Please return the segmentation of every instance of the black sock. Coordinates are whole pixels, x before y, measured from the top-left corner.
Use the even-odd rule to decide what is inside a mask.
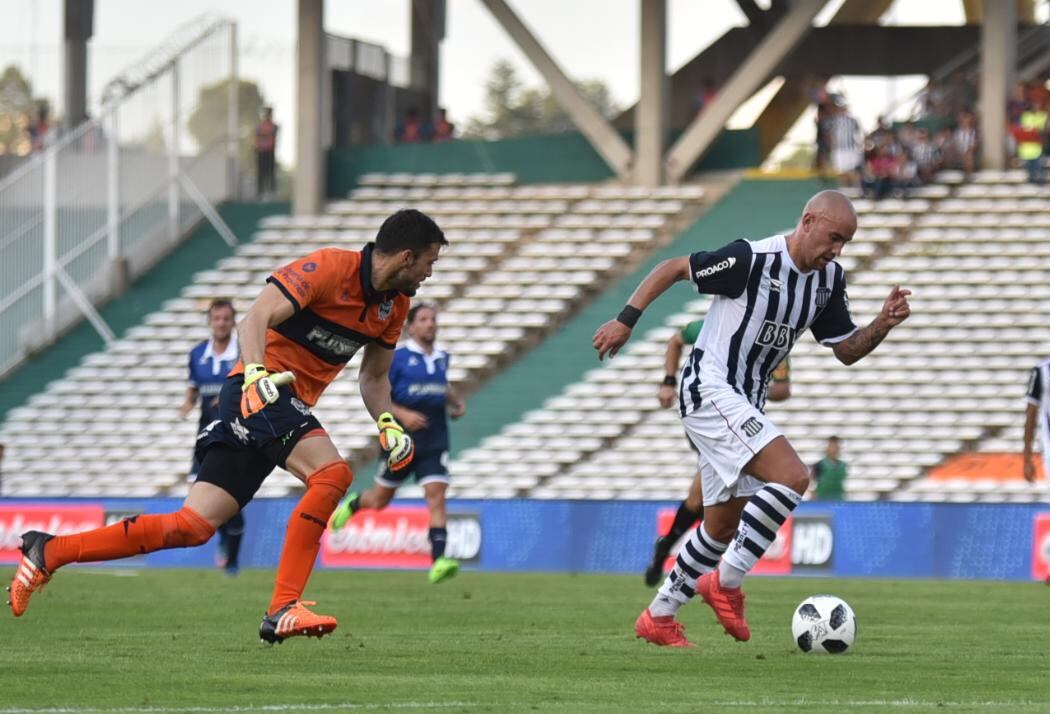
[[[436,561],[439,558],[444,556],[447,539],[447,529],[443,527],[437,528],[429,528],[428,535],[432,549],[432,561]]]
[[[361,496],[362,495],[358,494],[350,501],[349,506],[352,515],[357,513],[361,506]]]
[[[226,554],[227,558],[226,569],[235,569],[239,567],[238,562],[239,552],[245,526],[245,522],[242,512],[239,512],[233,517],[223,526],[226,531]]]
[[[676,512],[674,520],[666,536],[669,544],[675,543],[683,534],[692,529],[697,520],[701,518],[703,514],[702,505],[699,512],[689,509],[686,502],[683,501]]]

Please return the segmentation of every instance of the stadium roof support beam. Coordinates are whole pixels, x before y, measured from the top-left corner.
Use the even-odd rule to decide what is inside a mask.
[[[788,77],[753,125],[758,131],[761,157],[765,159],[794,125],[812,101],[809,92],[814,83],[826,83],[828,75],[819,76],[811,71],[801,75]],[[875,23],[890,7],[895,0],[846,0],[829,22],[829,25],[851,25]]]
[[[811,27],[813,20],[825,5],[827,0],[799,0],[784,16],[733,74],[709,107],[691,123],[668,153],[666,162],[668,178],[671,182],[678,182],[710,146],[735,110],[761,86],[772,71],[795,47]]]
[[[296,65],[297,87],[296,107],[297,117],[297,163],[294,180],[293,201],[293,214],[298,215],[310,215],[320,213],[323,191],[322,133],[322,90],[324,59],[324,35],[323,26],[324,0],[298,0]]]
[[[666,23],[667,17],[666,0],[640,0],[640,95],[638,109],[635,115],[635,138],[636,160],[634,166],[634,183],[643,186],[657,186],[663,183],[663,151],[668,122],[668,93],[669,83],[666,72]]]
[[[984,8],[988,2],[1000,3],[1005,0],[962,0],[966,24],[983,24]],[[1024,24],[1036,24],[1034,0],[1015,0],[1018,21]]]
[[[613,127],[580,93],[542,45],[504,0],[481,0],[487,8],[548,83],[553,97],[599,154],[621,180],[630,181],[633,161],[633,151]]]
[[[72,129],[87,119],[87,41],[92,37],[94,0],[64,0],[64,125],[66,129]]]
[[[410,15],[410,42],[411,46],[410,85],[425,92],[425,106],[421,107],[422,121],[433,122],[437,120],[437,105],[439,93],[439,78],[440,44],[445,35],[446,0],[412,0]]]
[[[1006,106],[1016,69],[1017,20],[1016,5],[1012,2],[985,3],[981,39],[980,106],[980,135],[986,139],[982,143],[982,153],[984,168],[1002,170],[1006,168]]]

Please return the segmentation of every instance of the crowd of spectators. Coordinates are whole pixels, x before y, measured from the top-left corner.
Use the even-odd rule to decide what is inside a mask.
[[[394,130],[394,139],[396,143],[440,143],[449,141],[454,138],[455,126],[448,120],[445,108],[439,108],[435,122],[424,122],[415,108],[409,108],[404,117],[396,122]]]
[[[865,195],[878,199],[893,195],[905,195],[911,189],[930,183],[943,170],[960,171],[967,177],[979,166],[982,141],[978,131],[976,77],[959,71],[944,82],[931,81],[920,95],[916,115],[910,120],[894,123],[881,116],[874,130],[865,135],[843,96],[819,89],[814,98],[817,108],[816,170],[837,176],[841,185],[861,189]],[[1015,86],[1008,104],[1008,148],[1015,167],[1025,167],[1031,183],[1042,184],[1046,177],[1046,159],[1050,151],[1050,92],[1045,81]]]

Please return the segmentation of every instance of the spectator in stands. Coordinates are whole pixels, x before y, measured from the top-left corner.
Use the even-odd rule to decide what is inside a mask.
[[[833,114],[831,105],[825,95],[824,99],[817,102],[815,123],[816,133],[816,141],[814,167],[817,172],[823,174],[827,171],[830,161],[830,149],[829,138],[830,120]]]
[[[447,537],[446,493],[450,480],[448,468],[449,433],[448,420],[460,418],[466,411],[465,403],[448,382],[449,353],[435,347],[438,328],[436,307],[427,303],[418,303],[409,310],[407,319],[408,341],[395,351],[389,373],[393,416],[404,426],[416,444],[416,457],[410,465],[396,472],[385,466],[376,477],[373,486],[362,493],[349,493],[334,513],[331,522],[333,530],[340,530],[361,508],[382,510],[389,504],[399,487],[412,475],[423,489],[430,514],[429,538],[432,552],[432,566],[428,576],[431,583],[439,583],[455,575],[459,568],[458,562],[445,556]]]
[[[839,176],[841,186],[856,187],[860,182],[860,172],[863,162],[863,139],[859,124],[855,118],[850,115],[844,99],[838,96],[834,101],[834,107],[827,126],[832,170]]]
[[[708,108],[715,99],[717,95],[717,91],[714,79],[709,76],[703,79],[701,86],[694,96],[694,109],[698,115]]]
[[[277,136],[279,127],[273,121],[272,107],[264,107],[263,116],[256,128],[254,139],[254,146],[257,162],[257,197],[261,200],[265,198],[271,198],[276,192],[276,171],[275,152]]]
[[[434,125],[433,138],[433,143],[441,143],[451,141],[454,135],[454,124],[448,120],[445,108],[440,108],[438,114],[438,118]]]
[[[937,81],[930,79],[923,92],[921,100],[922,106],[922,118],[940,117],[945,115],[945,88]]]
[[[979,149],[979,138],[974,114],[969,111],[961,111],[957,116],[957,124],[952,133],[951,148],[953,159],[952,168],[963,171],[967,176],[973,173],[977,164]]]
[[[409,108],[403,120],[399,120],[395,126],[394,134],[394,138],[397,143],[417,143],[421,141],[423,130],[422,124],[417,111],[415,108]]]
[[[698,467],[686,497],[679,505],[674,518],[667,531],[656,539],[651,560],[644,574],[644,583],[650,587],[657,585],[664,576],[664,564],[672,548],[687,531],[695,527],[696,522],[703,518],[702,477]],[[671,335],[665,350],[665,376],[658,389],[657,398],[661,408],[677,407],[678,399],[677,378],[680,371],[679,364],[683,347],[695,345],[704,321],[696,319]],[[788,399],[791,393],[790,374],[790,358],[786,358],[773,372],[767,400],[776,402]],[[686,434],[686,441],[695,453],[696,448]]]
[[[235,308],[230,300],[220,298],[212,301],[207,311],[207,318],[212,337],[199,343],[190,351],[188,381],[184,402],[179,408],[180,416],[186,418],[200,399],[201,405],[198,434],[220,419],[219,394],[229,372],[237,362],[239,356],[238,343],[234,329],[236,321]],[[217,564],[230,576],[236,575],[239,570],[239,552],[245,525],[243,514],[239,512],[218,528],[219,538],[219,553]],[[195,452],[192,460],[189,481],[195,481],[201,465]]]
[[[33,152],[43,150],[49,139],[49,135],[51,128],[49,117],[49,105],[45,102],[40,102],[38,106],[36,118],[29,123],[28,131]]]
[[[917,128],[915,132],[915,139],[911,144],[908,152],[915,169],[915,177],[918,183],[926,184],[935,180],[936,174],[940,167],[941,157],[939,151],[930,138],[927,128]]]
[[[892,133],[882,135],[873,147],[866,161],[863,182],[863,187],[866,194],[870,194],[873,199],[880,200],[889,196],[897,190],[899,182],[902,155]]]
[[[1047,120],[1048,116],[1045,104],[1040,103],[1030,107],[1021,114],[1019,126],[1013,131],[1017,144],[1017,156],[1028,172],[1029,182],[1040,186],[1045,182],[1044,151],[1047,138]]]
[[[811,470],[813,486],[810,491],[815,494],[815,500],[827,501],[844,500],[844,483],[847,477],[847,464],[840,459],[840,442],[838,436],[830,436],[827,442],[824,458],[813,465]]]
[[[1020,127],[1020,117],[1029,106],[1026,94],[1026,89],[1024,84],[1019,83],[1014,85],[1011,91],[1011,95],[1007,103],[1007,120],[1010,127]]]

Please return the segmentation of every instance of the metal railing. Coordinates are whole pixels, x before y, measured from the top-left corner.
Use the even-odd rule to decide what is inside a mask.
[[[123,292],[129,282],[157,262],[201,219],[220,222],[212,204],[235,195],[237,183],[238,102],[236,24],[224,18],[207,15],[180,28],[165,43],[105,87],[97,116],[62,136],[0,182],[0,378],[85,316],[108,344],[115,337],[93,306]],[[220,224],[220,233],[228,242],[237,240]]]

